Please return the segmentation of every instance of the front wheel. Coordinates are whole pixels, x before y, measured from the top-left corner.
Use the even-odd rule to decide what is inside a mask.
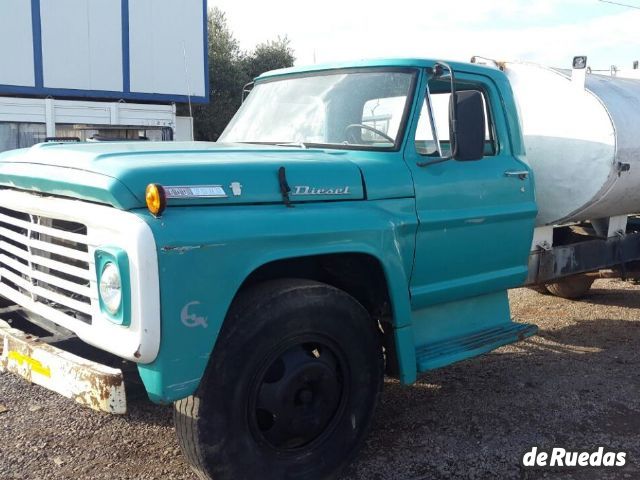
[[[174,415],[179,442],[184,453],[198,475],[204,479],[321,479],[331,477],[353,456],[367,432],[382,384],[383,358],[379,332],[365,309],[349,295],[328,285],[304,280],[280,280],[266,283],[240,295],[234,302],[216,344],[214,353],[202,383],[195,395],[176,403]]]

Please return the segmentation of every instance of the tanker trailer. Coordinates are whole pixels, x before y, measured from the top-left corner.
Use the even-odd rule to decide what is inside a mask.
[[[538,214],[530,258],[527,284],[539,291],[543,289],[562,297],[577,298],[586,293],[597,276],[610,276],[628,279],[640,276],[640,218],[634,214],[640,213],[640,80],[590,74],[586,68],[586,57],[575,57],[573,70],[553,69],[530,63],[510,62],[495,63],[506,73],[514,92],[526,148],[526,158],[534,173]]]

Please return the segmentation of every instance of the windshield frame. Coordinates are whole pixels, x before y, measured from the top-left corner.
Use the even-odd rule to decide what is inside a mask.
[[[391,67],[351,67],[321,70],[292,74],[286,74],[270,76],[263,79],[259,77],[255,80],[255,86],[279,81],[320,76],[362,73],[405,73],[410,74],[411,78],[403,111],[394,144],[389,146],[372,146],[357,144],[350,144],[303,142],[305,147],[329,149],[386,152],[398,152],[404,143],[409,117],[414,103],[420,71],[418,67]],[[281,146],[291,143],[286,141],[276,142],[246,141],[232,143]],[[233,123],[230,122],[219,137],[223,137],[227,128]],[[234,116],[238,114],[242,108],[241,105]]]

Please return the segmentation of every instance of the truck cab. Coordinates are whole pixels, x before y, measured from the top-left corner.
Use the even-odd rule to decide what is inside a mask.
[[[531,171],[527,164],[512,90],[503,72],[486,66],[419,59],[385,59],[279,70],[262,75],[217,143],[169,143],[47,144],[0,155],[0,297],[4,297],[0,333],[4,339],[0,366],[95,408],[121,414],[127,409],[120,372],[73,356],[57,347],[55,340],[62,332],[136,365],[151,401],[174,404],[179,442],[192,467],[204,478],[328,478],[358,450],[371,419],[385,372],[410,385],[420,373],[484,353],[536,333],[535,326],[511,322],[506,290],[525,282],[537,208]],[[52,334],[38,339],[17,326],[31,324]]]

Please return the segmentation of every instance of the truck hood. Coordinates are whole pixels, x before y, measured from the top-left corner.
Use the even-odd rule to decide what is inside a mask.
[[[284,202],[283,188],[288,183],[290,202],[354,200],[364,199],[365,191],[361,172],[357,165],[345,158],[345,151],[241,144],[226,144],[199,142],[112,142],[114,143],[40,144],[28,149],[12,151],[0,155],[0,186],[40,192],[108,204],[126,210],[145,207],[145,189],[149,183],[161,184],[170,195],[167,205],[215,205],[261,203],[280,203]]]

